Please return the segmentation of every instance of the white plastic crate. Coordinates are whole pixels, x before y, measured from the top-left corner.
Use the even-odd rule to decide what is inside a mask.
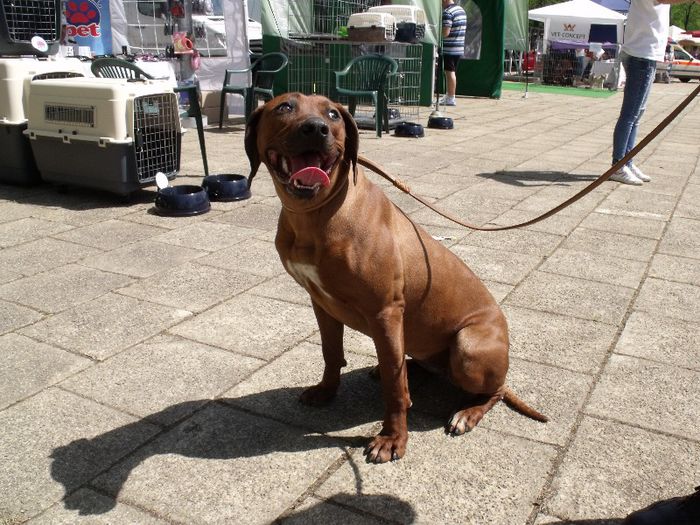
[[[33,58],[8,58],[0,60],[0,123],[7,124],[18,124],[26,122],[26,110],[29,84],[33,79],[48,78],[56,78],[72,76],[83,76],[83,67],[79,60],[75,59],[47,60],[41,60]]]
[[[29,137],[42,178],[49,181],[91,187],[125,195],[154,182],[156,173],[161,171],[171,178],[178,173],[180,157],[181,131],[177,98],[168,82],[158,80],[134,81],[106,78],[85,78],[81,79],[42,80],[31,83],[28,112],[28,127],[25,132]]]
[[[33,79],[57,77],[82,76],[82,64],[77,60],[39,60],[35,58],[0,58],[0,152],[0,183],[21,184],[26,185],[40,182],[40,177],[33,156],[29,142],[23,132],[27,129],[26,113],[28,102],[28,92],[30,83]]]
[[[415,23],[421,25],[426,25],[425,11],[417,6],[403,5],[382,5],[380,6],[370,7],[367,13],[387,13],[393,16],[396,23],[400,23],[404,22]]]
[[[388,13],[373,13],[366,12],[362,13],[355,13],[350,15],[347,26],[348,32],[348,37],[352,40],[362,40],[371,42],[384,41],[393,41],[395,36],[396,26],[394,17]]]

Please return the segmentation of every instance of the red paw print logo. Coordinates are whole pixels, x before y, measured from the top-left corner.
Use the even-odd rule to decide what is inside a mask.
[[[67,22],[72,25],[77,26],[87,25],[99,22],[99,11],[96,5],[88,0],[85,0],[77,2],[71,0],[66,3],[66,7],[65,14]]]

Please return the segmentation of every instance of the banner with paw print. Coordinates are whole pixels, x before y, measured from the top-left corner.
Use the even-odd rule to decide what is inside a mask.
[[[112,41],[109,4],[109,0],[68,0],[63,3],[63,12],[65,19],[65,37],[68,43],[74,43],[80,46],[89,46],[93,55],[112,54]]]

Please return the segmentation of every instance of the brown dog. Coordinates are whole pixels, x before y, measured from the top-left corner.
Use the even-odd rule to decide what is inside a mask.
[[[546,422],[546,418],[522,402],[505,386],[509,345],[507,325],[501,310],[484,285],[461,260],[401,212],[357,167],[359,133],[352,117],[342,106],[322,97],[290,93],[275,98],[252,113],[246,129],[245,146],[251,165],[250,182],[262,162],[267,166],[282,204],[275,244],[285,269],[310,295],[320,331],[325,369],[320,383],[302,392],[301,401],[314,406],[331,401],[339,385],[341,368],[346,365],[343,348],[344,324],[371,337],[376,348],[385,408],[382,432],[370,442],[365,452],[369,461],[384,462],[404,456],[407,440],[407,410],[411,406],[406,373],[406,354],[430,369],[442,370],[454,384],[475,396],[475,403],[455,413],[448,424],[450,433],[461,434],[472,429],[495,403],[503,399],[509,406],[534,419]]]

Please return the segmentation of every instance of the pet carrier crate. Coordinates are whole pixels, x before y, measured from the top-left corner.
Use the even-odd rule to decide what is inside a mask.
[[[97,78],[32,81],[30,90],[27,134],[42,178],[47,181],[104,190],[121,195],[128,195],[142,187],[154,184],[156,174],[161,171],[170,179],[175,177],[179,169],[181,146],[181,132],[177,98],[169,84],[163,81]]]
[[[61,0],[0,0],[0,55],[14,56],[27,55],[41,55],[54,54],[58,47],[61,23],[60,18]]]
[[[368,8],[368,13],[387,13],[393,16],[396,24],[396,28],[395,41],[415,43],[423,39],[425,35],[426,21],[425,12],[421,8],[410,5],[381,5]]]
[[[77,60],[48,60],[9,58],[0,60],[0,152],[0,183],[21,184],[31,184],[39,182],[40,178],[28,139],[23,133],[27,128],[27,120],[26,115],[30,82],[34,80],[53,78],[83,77],[81,63]]]
[[[354,41],[375,42],[390,42],[394,40],[396,28],[395,19],[391,14],[379,12],[366,12],[364,13],[357,13],[350,15],[347,28],[349,39]]]
[[[289,9],[287,22],[289,39],[341,39],[347,26],[349,18],[352,14],[365,12],[368,8],[381,4],[380,0],[307,0],[303,2],[293,2]]]

